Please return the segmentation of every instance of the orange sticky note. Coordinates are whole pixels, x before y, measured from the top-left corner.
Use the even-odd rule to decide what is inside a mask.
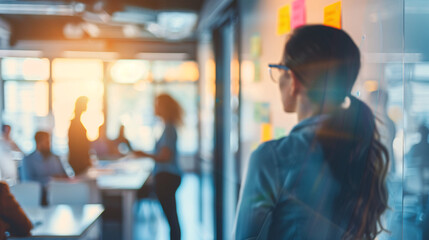
[[[290,5],[286,5],[278,10],[278,20],[277,33],[278,35],[282,35],[290,32],[291,30],[291,10]]]
[[[271,140],[272,140],[273,136],[272,129],[272,125],[267,123],[263,123],[265,124],[261,124],[261,142],[265,142]]]
[[[325,25],[341,29],[341,1],[340,1],[325,7],[324,12],[324,25]]]

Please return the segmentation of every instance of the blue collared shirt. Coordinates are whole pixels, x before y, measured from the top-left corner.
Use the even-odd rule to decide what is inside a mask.
[[[22,181],[34,181],[38,182],[42,184],[42,186],[46,186],[50,179],[54,176],[62,175],[66,175],[63,167],[58,156],[51,154],[47,157],[44,157],[39,151],[35,151],[24,158],[22,161],[21,175]]]
[[[340,191],[340,185],[334,178],[327,163],[324,159],[322,148],[315,140],[315,132],[319,123],[329,116],[319,115],[302,121],[294,127],[289,136],[276,140],[264,143],[256,150],[252,154],[241,191],[234,234],[236,239],[292,239],[296,240],[305,239],[340,239],[348,222],[345,218],[341,227],[332,221],[334,208],[334,200]]]

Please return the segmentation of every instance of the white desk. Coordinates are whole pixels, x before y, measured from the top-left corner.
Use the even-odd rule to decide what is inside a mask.
[[[136,201],[136,191],[141,188],[153,170],[155,164],[153,160],[145,158],[141,158],[139,159],[121,161],[100,161],[100,166],[93,170],[88,172],[89,175],[93,174],[97,175],[96,178],[98,188],[102,191],[120,195],[122,196],[123,222],[123,240],[132,240],[133,236],[134,216],[133,207]]]
[[[41,239],[45,238],[52,239],[78,238],[82,237],[97,220],[104,210],[103,206],[99,204],[88,204],[84,205],[55,205],[47,207],[23,207],[24,211],[33,223],[34,227],[31,232],[32,236],[31,237],[17,238],[8,238],[11,239]]]

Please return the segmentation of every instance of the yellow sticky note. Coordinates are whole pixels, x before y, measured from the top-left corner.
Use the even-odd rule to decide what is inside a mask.
[[[340,1],[325,7],[324,12],[324,25],[325,25],[341,29],[341,1]]]
[[[282,35],[290,32],[291,30],[291,10],[290,5],[286,5],[278,10],[278,19],[277,34]]]
[[[272,129],[272,125],[267,123],[263,123],[265,124],[261,124],[261,142],[265,142],[271,140],[272,140],[273,136]]]

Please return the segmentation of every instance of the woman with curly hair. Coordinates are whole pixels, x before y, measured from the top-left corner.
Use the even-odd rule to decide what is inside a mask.
[[[180,239],[181,234],[177,211],[175,194],[181,182],[181,176],[182,174],[178,164],[177,133],[177,127],[181,125],[183,121],[183,109],[177,101],[168,94],[159,94],[155,100],[155,115],[161,118],[165,125],[165,127],[162,135],[155,145],[155,154],[150,154],[140,151],[134,151],[135,155],[143,157],[148,157],[154,159],[156,163],[155,168],[152,174],[154,176],[155,184],[155,191],[168,221],[170,228],[170,239],[173,240]]]

